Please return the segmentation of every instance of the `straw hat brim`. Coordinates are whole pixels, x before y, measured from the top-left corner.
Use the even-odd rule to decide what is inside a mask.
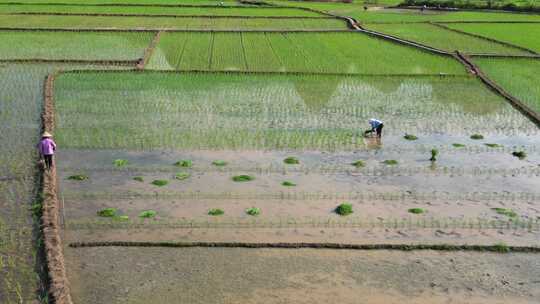
[[[51,136],[53,135],[48,132],[44,132],[42,135],[42,137],[53,137]]]

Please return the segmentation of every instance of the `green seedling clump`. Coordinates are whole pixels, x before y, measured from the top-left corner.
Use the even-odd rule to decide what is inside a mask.
[[[220,160],[216,160],[212,162],[213,165],[218,166],[226,166],[228,163],[226,161]]]
[[[452,146],[457,148],[461,148],[466,146],[465,145],[460,143],[453,143]]]
[[[113,164],[117,167],[122,167],[128,164],[128,160],[122,159],[117,159],[113,161]]]
[[[294,157],[288,157],[284,159],[284,163],[289,164],[299,164],[300,162],[298,158]]]
[[[437,149],[431,149],[431,156],[430,161],[432,161],[433,162],[437,160],[437,156],[439,152],[438,151]]]
[[[173,164],[176,166],[186,168],[191,168],[192,166],[192,161],[190,160],[180,160]]]
[[[129,216],[125,215],[120,215],[122,216],[118,216],[114,217],[115,220],[120,221],[127,221],[129,220]]]
[[[526,152],[522,151],[516,151],[512,153],[512,155],[519,158],[519,159],[523,159],[527,157],[527,156]]]
[[[297,184],[290,181],[283,181],[282,184],[283,186],[292,187],[296,186]]]
[[[30,210],[35,217],[41,217],[42,213],[42,204],[41,202],[37,202],[31,205]]]
[[[236,182],[245,182],[254,180],[255,178],[249,175],[240,175],[232,177],[232,180]]]
[[[180,180],[184,180],[190,177],[190,174],[186,172],[180,172],[175,175],[175,179]]]
[[[420,208],[412,208],[407,210],[409,211],[407,212],[414,214],[422,214],[426,211],[424,209]]]
[[[342,216],[345,216],[353,213],[353,209],[352,204],[347,203],[343,203],[339,205],[338,205],[336,209],[335,210],[336,213]]]
[[[139,215],[140,218],[152,218],[156,216],[157,212],[153,210],[145,210],[147,211],[142,211]]]
[[[365,166],[365,162],[361,160],[358,160],[350,164],[353,166],[354,166],[358,168],[364,167]]]
[[[491,148],[497,148],[502,147],[501,145],[494,143],[485,143],[484,145]]]
[[[495,212],[501,215],[503,215],[507,216],[511,218],[517,217],[518,216],[516,212],[515,213],[512,209],[502,208],[492,208]]]
[[[158,186],[164,186],[168,184],[168,181],[166,180],[154,180],[152,183],[153,185]]]
[[[81,181],[89,179],[90,178],[86,175],[80,174],[78,175],[73,175],[68,177],[69,180],[72,180]]]
[[[484,136],[480,134],[474,134],[469,137],[474,140],[479,140],[484,139]]]
[[[224,214],[224,211],[221,209],[211,209],[208,211],[208,215],[215,216],[219,216]]]
[[[412,140],[416,140],[419,138],[416,136],[411,134],[407,134],[407,132],[404,136],[404,139],[414,141]]]
[[[260,209],[255,207],[251,207],[251,208],[246,209],[246,214],[253,216],[255,216],[259,215],[261,211],[260,210]]]
[[[99,210],[97,213],[98,216],[103,217],[115,217],[117,213],[117,209],[113,208],[104,208],[106,209]]]
[[[494,244],[493,247],[496,252],[502,253],[506,253],[510,252],[510,247],[506,244],[502,242],[501,242]]]
[[[396,160],[384,160],[383,163],[387,165],[397,165],[398,163],[398,161]]]
[[[144,182],[144,178],[141,176],[136,176],[132,178],[134,179],[133,180],[140,182]]]

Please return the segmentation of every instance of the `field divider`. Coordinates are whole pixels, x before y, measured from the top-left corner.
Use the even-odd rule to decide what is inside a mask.
[[[467,56],[472,57],[496,58],[515,59],[540,59],[540,54],[534,55],[533,54],[529,55],[512,55],[498,54],[478,53],[467,53]]]
[[[127,66],[135,66],[139,63],[140,59],[134,60],[94,60],[72,59],[55,59],[33,58],[29,58],[27,59],[0,59],[0,63],[62,63],[77,64],[100,65]]]
[[[179,248],[241,248],[256,249],[265,248],[288,249],[331,249],[354,250],[395,250],[410,251],[425,250],[448,251],[465,251],[488,252],[497,252],[501,253],[514,252],[540,253],[540,247],[534,246],[508,246],[500,244],[490,245],[470,245],[466,244],[462,245],[440,244],[358,244],[332,243],[290,243],[286,242],[268,243],[228,242],[142,242],[120,241],[105,241],[101,242],[71,242],[68,247],[75,248],[104,247],[156,247]]]
[[[163,31],[160,31],[156,32],[150,44],[149,45],[145,50],[143,56],[139,61],[136,68],[140,70],[145,68],[145,67],[152,55],[155,48],[159,42],[162,32]]]
[[[451,28],[441,23],[431,22],[430,23],[430,24],[448,31],[454,32],[459,34],[468,36],[498,44],[517,49],[527,52],[533,55],[538,55],[538,53],[533,50],[523,47],[506,42],[491,38],[476,34],[475,34],[460,30]]]
[[[173,8],[180,8],[184,7],[191,8],[206,8],[229,9],[253,9],[253,6],[231,5],[222,5],[200,4],[179,4],[135,3],[119,3],[115,2],[107,3],[76,3],[72,2],[68,3],[52,2],[36,2],[32,3],[24,2],[1,2],[0,5],[5,6],[13,5],[26,6],[63,6],[86,7],[106,7],[110,6],[115,7],[150,7]],[[300,7],[267,4],[267,6],[258,6],[257,9],[304,9]]]
[[[113,27],[95,28],[47,28],[37,27],[33,28],[17,27],[0,27],[0,31],[10,31],[33,32],[95,32],[132,32],[136,33],[145,32],[154,32],[158,31],[176,33],[176,32],[183,33],[189,32],[210,33],[241,33],[245,32],[252,33],[331,33],[354,32],[353,30],[349,29],[299,29],[275,30],[271,29],[249,30],[244,29],[242,30],[235,29],[227,30],[201,29],[197,29],[189,30],[191,29],[168,28],[147,28],[143,29],[135,28],[117,28]]]
[[[540,115],[535,111],[524,103],[506,91],[500,86],[486,75],[468,56],[456,51],[456,55],[471,68],[474,72],[481,80],[485,84],[492,90],[496,93],[505,98],[512,105],[523,114],[539,127],[540,127]]]
[[[13,13],[5,13],[0,15],[5,16],[18,16],[16,15],[25,16],[71,16],[94,17],[138,17],[161,18],[197,18],[220,19],[324,19],[329,20],[342,19],[331,16],[253,16],[231,15],[185,15],[163,14],[139,14],[135,13],[131,14],[127,13],[73,13],[51,12],[15,12]]]
[[[41,226],[43,237],[49,282],[48,290],[55,304],[72,304],[68,279],[67,277],[60,233],[59,211],[60,207],[58,197],[58,188],[57,181],[56,166],[48,170],[42,170],[42,195],[43,199],[42,206]],[[45,81],[44,88],[44,108],[42,114],[42,125],[43,131],[53,132],[55,123],[54,102],[54,83],[57,73],[53,73],[48,75]]]

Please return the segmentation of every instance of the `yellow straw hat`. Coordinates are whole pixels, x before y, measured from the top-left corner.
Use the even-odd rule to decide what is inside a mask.
[[[53,137],[51,136],[53,135],[48,132],[44,132],[42,135],[42,137]]]

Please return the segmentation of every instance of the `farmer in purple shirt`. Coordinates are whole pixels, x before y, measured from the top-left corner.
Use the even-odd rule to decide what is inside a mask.
[[[45,162],[45,166],[47,170],[53,167],[53,156],[56,149],[56,145],[54,141],[52,140],[52,136],[49,132],[44,132],[42,136],[42,138],[38,145],[39,152],[42,158]]]

